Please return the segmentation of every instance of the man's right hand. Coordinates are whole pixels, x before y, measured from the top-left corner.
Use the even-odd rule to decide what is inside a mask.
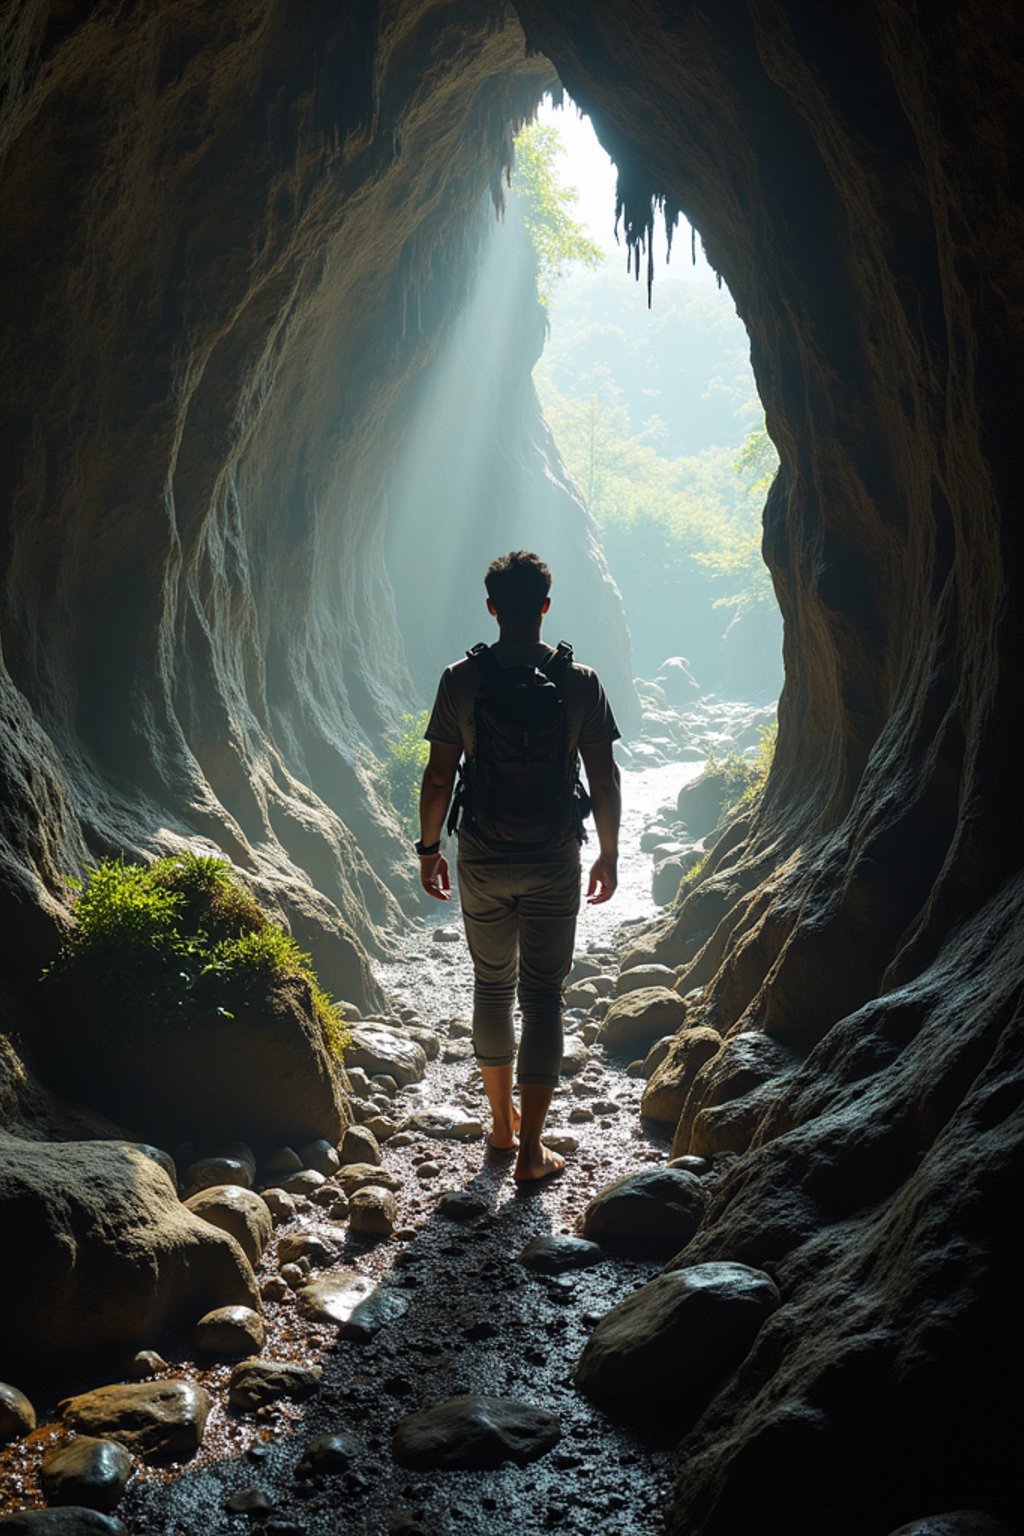
[[[430,856],[421,856],[419,860],[421,885],[427,894],[439,900],[446,901],[450,899],[451,885],[448,864],[443,854],[438,853]]]
[[[586,899],[588,904],[594,905],[603,903],[611,898],[617,886],[617,859],[601,855],[595,862],[590,871]]]

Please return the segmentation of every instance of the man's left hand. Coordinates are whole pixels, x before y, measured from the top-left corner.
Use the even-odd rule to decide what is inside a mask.
[[[603,903],[611,898],[617,886],[617,860],[602,855],[595,862],[590,871],[586,899],[588,904],[594,905]]]
[[[421,856],[419,860],[421,885],[427,894],[439,900],[446,901],[450,899],[451,887],[449,869],[444,854],[438,853],[430,856]]]

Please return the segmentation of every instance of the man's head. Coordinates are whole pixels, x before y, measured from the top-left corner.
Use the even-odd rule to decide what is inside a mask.
[[[485,574],[485,586],[488,596],[488,607],[502,625],[528,623],[538,620],[550,605],[549,593],[552,580],[551,570],[537,555],[525,550],[513,551],[494,560]]]

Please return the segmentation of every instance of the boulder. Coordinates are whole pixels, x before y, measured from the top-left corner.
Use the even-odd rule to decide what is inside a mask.
[[[59,1508],[18,1511],[0,1519],[0,1532],[5,1536],[128,1536],[126,1526],[116,1517],[82,1506],[68,1506]]]
[[[37,1422],[36,1413],[29,1399],[19,1389],[0,1381],[0,1446],[23,1437],[36,1428]]]
[[[676,1037],[675,1035],[663,1036],[652,1045],[645,1056],[639,1064],[639,1069],[636,1075],[648,1080],[666,1056],[672,1043]]]
[[[582,1234],[587,1238],[612,1251],[677,1254],[696,1232],[704,1213],[705,1197],[699,1180],[689,1172],[656,1166],[620,1179],[602,1189],[586,1207],[581,1222]]]
[[[171,1328],[221,1304],[254,1302],[257,1292],[251,1265],[234,1239],[184,1207],[163,1169],[128,1142],[29,1142],[0,1131],[0,1223],[6,1252],[19,1257],[0,1266],[0,1355],[9,1363],[25,1361],[36,1369],[93,1354],[127,1356],[157,1340]]]
[[[307,1367],[288,1362],[256,1358],[240,1361],[232,1370],[228,1384],[228,1398],[232,1407],[244,1411],[253,1411],[281,1398],[300,1400],[309,1397],[318,1389],[322,1375],[321,1367]]]
[[[318,1138],[308,1143],[299,1149],[299,1156],[304,1168],[313,1170],[328,1178],[339,1169],[340,1160],[337,1148],[325,1138]]]
[[[692,1084],[699,1070],[719,1052],[723,1042],[718,1032],[706,1025],[682,1030],[672,1038],[662,1058],[649,1077],[641,1099],[641,1114],[650,1120],[673,1126],[677,1124]]]
[[[566,1035],[563,1044],[563,1053],[560,1068],[560,1074],[565,1077],[574,1077],[586,1067],[590,1058],[590,1051],[581,1035]]]
[[[763,1272],[741,1264],[715,1262],[663,1273],[627,1297],[600,1320],[586,1345],[575,1373],[576,1386],[605,1408],[629,1416],[689,1416],[697,1412],[723,1378],[742,1362],[765,1319],[781,1304],[775,1281]]]
[[[677,800],[677,812],[686,825],[689,834],[696,839],[703,838],[714,830],[721,816],[728,792],[725,771],[718,769],[706,770],[680,790]]]
[[[195,1342],[201,1353],[222,1359],[246,1356],[262,1348],[265,1341],[265,1329],[261,1316],[251,1308],[242,1306],[229,1306],[212,1310],[201,1318],[195,1329]]]
[[[666,906],[673,902],[678,895],[681,882],[705,857],[705,852],[698,848],[691,847],[675,853],[657,863],[652,872],[651,890],[653,903],[658,906]]]
[[[672,1145],[673,1157],[688,1152],[705,1155],[724,1150],[745,1150],[757,1124],[779,1093],[782,1083],[796,1071],[803,1058],[800,1051],[758,1030],[745,1030],[728,1038],[695,1075],[680,1113]]]
[[[239,1244],[251,1265],[256,1266],[271,1236],[273,1225],[272,1213],[266,1202],[253,1191],[232,1185],[221,1185],[205,1189],[185,1201],[186,1207],[203,1220],[229,1233]]]
[[[597,1001],[599,994],[595,985],[589,981],[581,981],[573,984],[566,989],[563,996],[563,1004],[565,1008],[589,1008]]]
[[[619,997],[641,988],[658,987],[672,989],[677,978],[674,970],[666,965],[651,962],[631,967],[618,973],[613,983],[613,996]]]
[[[41,1484],[48,1503],[61,1506],[76,1505],[103,1512],[111,1512],[119,1502],[133,1467],[133,1458],[123,1446],[113,1441],[82,1435],[49,1450],[44,1456],[41,1469]]]
[[[382,1159],[380,1145],[376,1136],[368,1125],[350,1126],[346,1133],[340,1149],[340,1160],[342,1164],[358,1164],[380,1166]]]
[[[397,1224],[398,1212],[394,1192],[380,1185],[366,1184],[355,1190],[349,1198],[349,1222],[351,1231],[382,1237],[390,1236]]]
[[[543,1234],[531,1240],[520,1255],[519,1262],[529,1269],[541,1274],[554,1275],[592,1266],[602,1261],[606,1255],[597,1243],[567,1234]]]
[[[183,1181],[186,1199],[208,1188],[233,1187],[249,1189],[253,1182],[253,1174],[247,1162],[226,1156],[212,1156],[196,1160],[186,1167]]]
[[[352,1026],[350,1042],[346,1049],[346,1066],[362,1068],[369,1076],[380,1073],[390,1075],[402,1086],[420,1081],[424,1076],[427,1062],[425,1053],[420,1045],[403,1034],[379,1024],[364,1022]]]
[[[416,1469],[495,1469],[508,1460],[522,1466],[545,1454],[560,1440],[561,1430],[557,1416],[546,1410],[520,1401],[467,1394],[420,1410],[399,1421],[394,1434],[393,1454],[400,1465]]]
[[[640,988],[614,1000],[601,1023],[597,1039],[613,1053],[629,1060],[644,1054],[657,1039],[678,1029],[685,1019],[686,1006],[682,998],[668,987],[646,987]]]
[[[677,708],[682,708],[692,703],[700,695],[701,689],[690,669],[688,661],[685,657],[673,656],[666,659],[661,665],[656,682],[668,703]]]
[[[181,1379],[172,1379],[159,1382],[109,1385],[63,1400],[59,1405],[64,1424],[76,1433],[112,1439],[148,1462],[180,1460],[192,1455],[200,1445],[211,1403],[210,1397],[202,1387]]]

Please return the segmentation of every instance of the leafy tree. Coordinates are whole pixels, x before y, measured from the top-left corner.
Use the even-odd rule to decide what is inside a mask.
[[[512,190],[521,203],[524,223],[533,243],[537,258],[537,285],[539,301],[547,306],[553,286],[573,262],[596,268],[604,259],[600,248],[586,235],[584,227],[573,217],[572,210],[578,199],[577,190],[559,183],[557,160],[562,148],[560,137],[555,127],[534,122],[526,125],[515,138],[515,166],[512,182]]]

